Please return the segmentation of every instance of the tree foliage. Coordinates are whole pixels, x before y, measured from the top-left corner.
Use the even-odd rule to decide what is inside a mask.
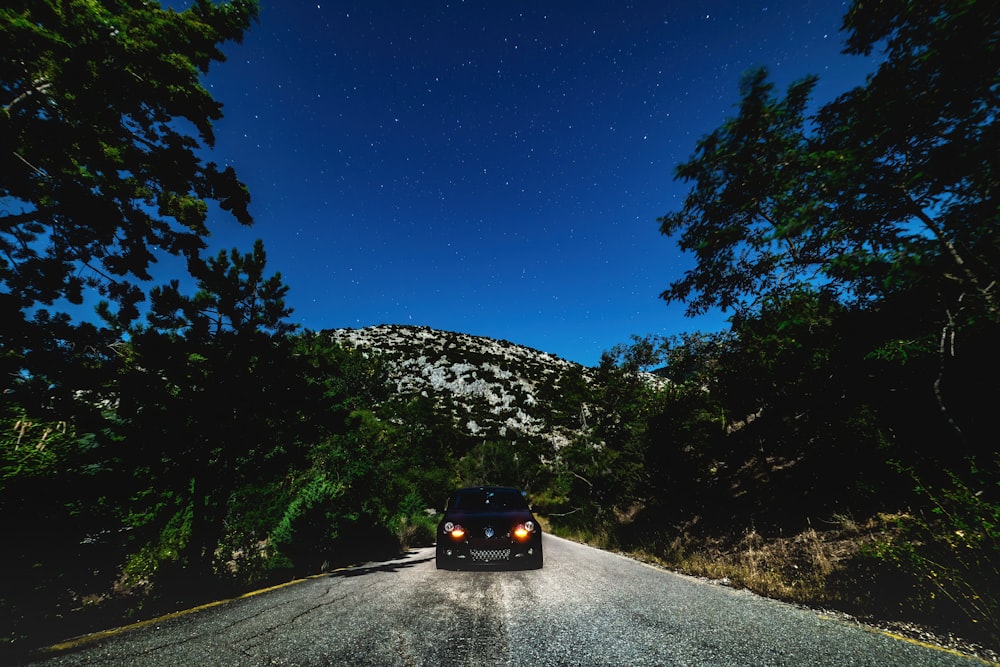
[[[668,301],[684,300],[693,314],[715,307],[734,311],[737,324],[765,312],[773,304],[791,301],[808,290],[856,309],[882,313],[886,321],[902,316],[911,328],[880,340],[871,337],[872,354],[930,354],[939,357],[937,376],[931,375],[939,406],[957,433],[966,433],[970,424],[961,424],[957,413],[970,393],[961,381],[963,361],[957,357],[991,352],[980,344],[1000,323],[995,299],[1000,265],[997,115],[1000,110],[995,68],[1000,40],[1000,13],[993,3],[959,1],[922,5],[904,2],[855,3],[844,19],[848,53],[865,53],[882,46],[886,59],[864,84],[809,113],[814,77],[791,85],[784,96],[777,96],[763,69],[752,71],[743,79],[739,114],[700,141],[692,158],[677,169],[677,177],[693,184],[682,208],[660,218],[662,233],[677,236],[681,248],[694,252],[698,263],[661,295]]]
[[[259,241],[251,253],[223,252],[205,262],[196,261],[197,291],[192,297],[181,294],[176,280],[167,287],[153,289],[148,324],[130,330],[127,361],[122,369],[118,415],[128,442],[149,448],[135,463],[148,467],[149,476],[162,480],[152,488],[167,490],[190,517],[187,558],[192,566],[210,562],[222,537],[230,497],[242,484],[261,478],[264,467],[282,454],[284,424],[298,422],[295,396],[300,393],[301,380],[291,362],[290,332],[295,328],[284,321],[291,311],[284,304],[286,289],[279,275],[264,277],[266,255]]]
[[[864,85],[809,113],[814,76],[791,85],[784,96],[777,96],[763,69],[749,72],[742,81],[739,114],[699,142],[693,158],[677,168],[677,177],[693,185],[681,209],[660,218],[662,233],[677,236],[681,247],[696,254],[698,264],[662,294],[665,299],[686,301],[692,314],[715,306],[745,314],[758,310],[763,297],[778,298],[803,285],[823,290],[862,305],[918,284],[939,295],[949,313],[974,306],[981,315],[996,319],[998,165],[996,68],[1000,17],[994,3],[957,1],[940,3],[856,2],[844,19],[848,53],[866,53],[883,45],[886,60]]]
[[[679,246],[696,254],[698,264],[662,294],[665,299],[687,301],[689,314],[700,314],[713,307],[742,312],[752,311],[759,295],[779,295],[799,284],[813,280],[826,252],[820,232],[808,222],[821,214],[812,198],[800,188],[814,189],[803,113],[815,80],[810,78],[793,86],[784,100],[775,100],[763,69],[748,73],[741,84],[742,101],[739,115],[700,141],[693,159],[677,168],[677,177],[694,184],[680,211],[661,217],[661,232],[680,235]]]
[[[215,202],[243,224],[250,224],[249,195],[232,168],[205,161],[203,153],[215,143],[211,124],[221,117],[221,107],[199,81],[212,63],[224,60],[219,44],[231,40],[239,41],[258,11],[252,0],[220,4],[199,0],[180,14],[151,3],[115,2],[89,3],[54,0],[20,0],[0,8],[0,34],[5,48],[0,70],[0,318],[4,383],[20,372],[32,372],[33,341],[45,338],[44,321],[32,321],[38,306],[65,310],[69,304],[82,304],[89,289],[117,304],[117,315],[126,324],[136,318],[152,266],[161,252],[195,261],[205,246],[209,202]]]

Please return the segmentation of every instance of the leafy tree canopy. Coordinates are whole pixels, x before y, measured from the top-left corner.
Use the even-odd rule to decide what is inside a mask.
[[[7,351],[32,348],[31,340],[22,340],[34,308],[82,303],[86,287],[117,304],[122,322],[135,320],[157,251],[194,259],[205,246],[208,201],[215,201],[243,224],[250,224],[249,194],[232,169],[202,160],[201,152],[213,145],[212,123],[221,117],[221,107],[200,83],[200,76],[224,57],[218,46],[229,39],[239,41],[259,12],[254,0],[236,0],[223,4],[198,0],[186,11],[163,10],[157,3],[112,0],[98,3],[73,0],[13,0],[0,9],[0,35],[5,55],[0,61],[0,323],[0,340]]]
[[[884,47],[885,61],[865,83],[809,115],[808,101],[816,79],[803,79],[778,97],[764,70],[750,71],[742,81],[740,113],[700,141],[692,158],[677,168],[677,177],[693,185],[681,209],[660,218],[662,233],[677,236],[681,248],[695,253],[698,264],[661,294],[664,299],[685,301],[692,315],[717,307],[748,315],[758,311],[764,298],[781,298],[805,286],[822,289],[848,302],[866,304],[920,284],[952,311],[972,305],[995,321],[997,314],[995,291],[1000,257],[998,190],[1000,186],[1000,136],[996,120],[1000,104],[995,64],[1000,61],[1000,6],[989,1],[951,0],[934,3],[855,1],[843,20],[848,53],[865,53]]]

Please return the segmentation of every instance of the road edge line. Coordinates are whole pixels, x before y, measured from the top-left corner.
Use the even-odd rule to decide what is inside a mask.
[[[79,636],[38,649],[39,652],[48,654],[64,652],[109,637],[202,611],[208,609],[251,597],[314,579],[326,577],[333,573],[347,570],[351,567],[344,567],[322,573],[288,581],[268,587],[252,591],[230,598],[214,601],[186,609],[173,612],[127,625],[94,632]]]

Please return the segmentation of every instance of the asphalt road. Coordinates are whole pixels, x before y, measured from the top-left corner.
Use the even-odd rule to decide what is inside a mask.
[[[894,638],[859,626],[746,593],[665,572],[616,555],[546,536],[543,570],[454,572],[434,569],[434,549],[421,549],[398,561],[340,571],[188,613],[66,645],[31,664],[50,665],[119,665],[131,667],[181,665],[556,665],[813,666],[826,665],[907,666],[982,665],[979,660]]]

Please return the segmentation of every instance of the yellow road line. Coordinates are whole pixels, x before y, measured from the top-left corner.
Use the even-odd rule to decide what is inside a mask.
[[[194,613],[235,601],[248,598],[310,580],[327,576],[332,573],[328,572],[304,578],[296,579],[269,587],[249,592],[232,598],[215,601],[194,607],[128,625],[92,633],[84,635],[42,648],[42,652],[52,653],[64,651],[76,648],[98,640]],[[340,568],[331,572],[337,572],[349,569],[350,568]]]
[[[888,637],[945,653],[978,661],[985,665],[989,665],[993,667],[1000,667],[1000,663],[995,663],[976,656],[922,641],[901,635],[888,631],[879,629],[875,629],[876,632]]]

